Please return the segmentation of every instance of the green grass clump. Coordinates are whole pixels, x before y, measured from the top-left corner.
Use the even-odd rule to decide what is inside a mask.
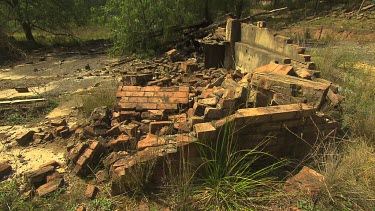
[[[203,164],[198,171],[197,182],[194,186],[194,197],[197,201],[197,205],[200,209],[207,210],[243,210],[256,209],[258,205],[270,199],[270,194],[275,186],[274,178],[269,175],[283,165],[284,161],[279,161],[269,165],[259,167],[260,158],[269,157],[271,156],[255,149],[242,150],[238,148],[234,134],[233,128],[228,123],[223,130],[216,141],[200,145],[200,154],[203,160]]]
[[[106,87],[102,87],[95,89],[89,93],[84,95],[80,100],[82,105],[82,106],[81,110],[84,115],[89,116],[94,109],[99,107],[106,106],[110,109],[112,109],[115,105],[117,100],[116,95],[117,86],[113,84],[113,86]]]

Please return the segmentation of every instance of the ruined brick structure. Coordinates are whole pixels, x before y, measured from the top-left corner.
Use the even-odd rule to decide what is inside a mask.
[[[241,23],[237,20],[228,20],[226,31],[226,41],[222,42],[215,41],[206,43],[204,63],[199,62],[194,57],[180,63],[181,56],[177,50],[171,50],[166,55],[168,59],[157,59],[153,63],[141,66],[133,65],[134,71],[124,70],[123,78],[117,92],[118,103],[112,114],[110,123],[107,129],[103,131],[103,125],[98,119],[108,119],[106,112],[98,112],[91,127],[83,128],[82,135],[99,136],[103,143],[93,142],[89,145],[78,145],[70,150],[69,158],[77,175],[86,175],[89,171],[89,167],[98,163],[95,154],[103,154],[103,148],[97,146],[101,145],[112,153],[104,156],[103,163],[112,179],[112,194],[123,193],[122,183],[128,179],[128,171],[138,164],[157,160],[158,165],[168,156],[177,159],[183,155],[192,162],[199,160],[199,154],[196,149],[196,141],[216,141],[222,138],[223,127],[228,124],[234,127],[233,137],[238,139],[238,145],[242,148],[250,149],[257,147],[277,157],[302,158],[309,152],[320,136],[328,135],[339,126],[336,122],[326,117],[322,111],[328,107],[337,106],[342,98],[337,93],[337,87],[327,81],[320,79],[310,56],[304,54],[305,48],[292,44],[290,39],[273,33],[265,27],[265,23],[261,22],[257,26]],[[155,179],[161,181],[163,165],[159,165],[154,173]],[[108,142],[102,141],[109,138]]]

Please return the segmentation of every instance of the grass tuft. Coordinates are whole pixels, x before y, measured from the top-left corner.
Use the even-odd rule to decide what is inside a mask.
[[[283,165],[283,160],[270,165],[259,167],[260,158],[269,157],[271,156],[255,149],[245,150],[240,150],[237,145],[232,125],[227,124],[224,128],[216,141],[207,142],[207,144],[201,144],[199,148],[200,154],[203,160],[203,163],[198,171],[198,181],[194,188],[195,199],[199,208],[205,210],[247,210],[251,208],[255,209],[260,203],[269,199],[269,192],[275,184],[273,178],[268,175]]]

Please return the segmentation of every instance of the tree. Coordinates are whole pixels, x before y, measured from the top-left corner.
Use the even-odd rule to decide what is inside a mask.
[[[124,53],[129,52],[134,53],[139,52],[143,53],[148,50],[153,51],[157,51],[164,50],[165,44],[173,43],[185,36],[186,32],[199,26],[206,26],[213,22],[218,17],[222,18],[226,13],[232,13],[235,17],[240,18],[249,6],[250,1],[246,0],[107,0],[106,13],[110,20],[110,25],[114,34],[114,50],[118,53]]]
[[[19,25],[22,29],[25,35],[25,37],[28,41],[35,42],[35,39],[33,35],[33,29],[38,29],[52,33],[56,33],[58,31],[65,30],[74,24],[81,23],[84,19],[85,15],[83,7],[84,3],[83,0],[34,0],[0,0],[0,17],[10,22],[13,22]]]

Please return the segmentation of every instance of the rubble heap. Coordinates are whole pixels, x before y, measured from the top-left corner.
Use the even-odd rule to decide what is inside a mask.
[[[330,133],[338,127],[337,123],[325,116],[323,110],[339,105],[343,98],[338,93],[338,87],[330,82],[320,79],[316,71],[311,71],[315,66],[308,55],[304,55],[304,49],[290,43],[290,39],[277,36],[272,41],[275,51],[270,51],[266,48],[250,52],[251,46],[246,50],[247,54],[238,55],[241,44],[234,39],[235,33],[239,33],[242,40],[265,44],[259,34],[236,32],[234,24],[241,24],[229,19],[226,41],[220,41],[219,51],[214,51],[212,42],[205,46],[205,56],[204,60],[197,57],[184,60],[178,50],[174,49],[166,53],[165,57],[146,62],[134,63],[119,71],[123,77],[116,94],[118,101],[114,110],[104,107],[98,108],[92,113],[90,123],[81,125],[70,125],[63,121],[55,121],[55,136],[72,140],[67,147],[67,160],[73,172],[79,176],[85,177],[90,174],[96,174],[98,184],[111,178],[113,195],[126,191],[122,185],[129,180],[129,171],[140,163],[157,162],[153,176],[156,182],[162,180],[163,159],[168,155],[177,159],[182,156],[181,151],[189,150],[183,155],[194,161],[199,155],[193,144],[198,141],[216,140],[221,137],[220,133],[226,124],[232,124],[235,129],[234,137],[238,138],[241,148],[253,148],[263,143],[262,149],[278,158],[287,156],[297,158],[305,156],[320,135]],[[254,65],[254,54],[258,55],[260,50],[262,54],[268,54],[256,68],[224,68],[229,58],[241,59],[240,65]],[[242,27],[246,30],[253,29],[258,32],[270,35],[271,31],[264,29],[264,24],[254,26],[247,24]],[[281,54],[292,48],[292,58],[287,58]],[[25,134],[20,143],[26,143],[33,134]],[[305,62],[296,63],[302,56]],[[282,62],[270,58],[283,58]],[[92,186],[89,190],[96,190]]]

